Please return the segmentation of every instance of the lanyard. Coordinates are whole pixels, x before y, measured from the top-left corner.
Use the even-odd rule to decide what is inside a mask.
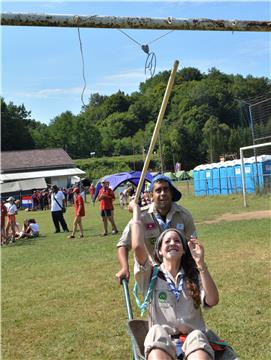
[[[147,289],[147,293],[143,301],[143,303],[140,303],[140,301],[138,297],[138,287],[137,283],[135,283],[133,291],[138,308],[139,307],[141,314],[142,317],[144,313],[150,302],[152,295],[154,287],[155,286],[158,274],[158,270],[159,270],[157,265],[154,265],[152,274],[148,290]]]

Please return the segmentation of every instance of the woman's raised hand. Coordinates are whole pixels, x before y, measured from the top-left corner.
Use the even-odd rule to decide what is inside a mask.
[[[200,243],[196,237],[191,237],[190,241],[188,241],[188,245],[192,256],[196,263],[199,267],[204,265],[204,248],[202,244]]]

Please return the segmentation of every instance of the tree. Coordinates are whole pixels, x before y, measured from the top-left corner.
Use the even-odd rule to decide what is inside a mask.
[[[72,143],[71,138],[72,140],[73,130],[73,124],[75,117],[70,111],[67,111],[52,119],[49,125],[49,132],[50,136],[49,140],[50,146],[55,147],[60,147],[62,148],[69,153],[73,153]]]
[[[73,125],[73,132],[71,135],[73,156],[77,158],[79,157],[82,158],[89,157],[91,152],[95,152],[98,155],[101,151],[101,135],[99,129],[93,124],[92,124],[91,120],[84,116],[80,115],[74,118]]]
[[[24,105],[17,106],[12,103],[7,104],[2,97],[1,100],[1,151],[16,150],[34,149],[34,142],[32,138],[28,127],[29,123],[30,117],[31,112],[26,110]]]
[[[203,76],[199,70],[193,67],[188,67],[180,70],[177,74],[177,78],[182,80],[185,81],[200,81],[203,77]]]
[[[37,121],[32,120],[29,124],[29,131],[31,135],[35,145],[34,145],[36,149],[41,149],[50,147],[50,141],[48,141],[50,137],[50,130],[48,126],[48,125],[41,123]]]

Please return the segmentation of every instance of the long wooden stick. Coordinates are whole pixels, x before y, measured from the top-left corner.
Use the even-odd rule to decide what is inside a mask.
[[[145,178],[146,173],[149,166],[150,161],[153,150],[156,143],[159,132],[164,115],[169,98],[173,85],[177,70],[179,63],[180,62],[176,60],[174,63],[168,82],[167,87],[165,92],[160,110],[158,116],[154,130],[149,148],[144,164],[140,179],[137,188],[135,196],[135,202],[137,203],[139,199],[140,194]]]

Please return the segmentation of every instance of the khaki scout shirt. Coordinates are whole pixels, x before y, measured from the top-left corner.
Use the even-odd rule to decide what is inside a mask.
[[[184,208],[176,203],[172,203],[172,207],[167,215],[167,222],[170,228],[174,228],[180,231],[184,235],[187,240],[190,240],[190,237],[196,230],[192,216],[189,211]],[[145,243],[149,253],[153,256],[154,251],[154,247],[156,240],[163,231],[162,227],[159,224],[155,217],[157,213],[153,202],[147,210],[143,210],[141,214],[141,219],[144,225],[144,237]],[[116,247],[126,246],[130,251],[131,247],[131,220],[126,226],[118,243]]]
[[[182,293],[178,302],[176,297],[169,289],[167,281],[166,281],[158,276],[153,292],[152,298],[148,308],[148,314],[149,328],[156,324],[169,326],[172,329],[168,332],[173,335],[178,333],[187,334],[193,330],[197,329],[205,332],[206,330],[205,324],[202,316],[201,307],[195,308],[192,298],[186,295],[185,290]],[[135,279],[144,298],[149,286],[152,268],[148,259],[144,266],[142,266],[135,260],[134,273]],[[201,290],[201,295],[202,305],[208,308],[208,306],[204,305],[204,300],[205,294],[200,284]],[[162,264],[159,268],[162,272],[167,272]],[[168,271],[167,273],[174,282],[174,280],[172,276]],[[179,276],[182,272],[181,270],[177,276]]]

